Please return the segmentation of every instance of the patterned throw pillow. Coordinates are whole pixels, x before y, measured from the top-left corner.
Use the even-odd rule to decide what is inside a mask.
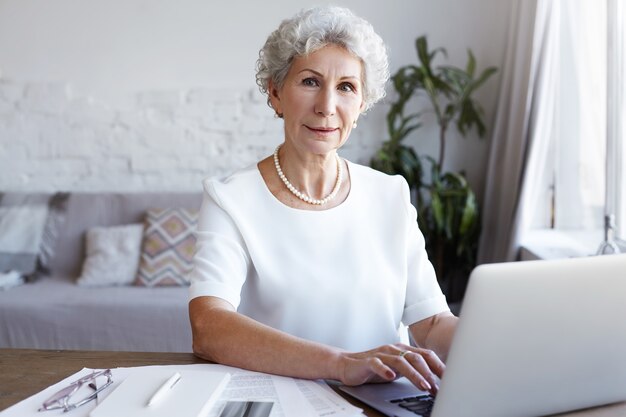
[[[154,209],[148,210],[146,215],[141,257],[139,269],[135,284],[142,286],[159,286],[188,285],[187,275],[192,269],[192,260],[195,250],[196,240],[194,234],[196,227],[198,214],[197,210],[178,209]]]

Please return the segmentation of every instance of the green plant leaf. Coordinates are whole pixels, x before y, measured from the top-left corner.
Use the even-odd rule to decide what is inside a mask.
[[[468,190],[467,197],[466,197],[459,228],[459,234],[462,236],[466,236],[476,222],[478,214],[478,209],[474,194],[469,188]]]
[[[479,87],[487,81],[491,76],[497,72],[497,68],[495,67],[489,67],[482,72],[478,79],[475,80],[472,84],[472,91],[476,90]]]
[[[463,188],[467,187],[467,183],[465,178],[461,174],[454,172],[447,172],[442,176],[442,180],[449,185],[456,188]]]
[[[440,233],[444,231],[445,227],[444,222],[444,211],[442,203],[440,198],[437,193],[433,192],[431,195],[431,203],[432,211],[436,226],[436,230]]]
[[[418,58],[423,67],[427,69],[427,73],[432,75],[432,69],[431,64],[433,59],[436,57],[437,53],[442,53],[447,58],[447,52],[445,48],[441,47],[437,48],[430,52],[428,52],[428,44],[426,36],[420,36],[416,41],[416,47]]]
[[[429,61],[432,62],[432,61],[435,57],[437,53],[442,53],[447,59],[447,52],[445,48],[441,47],[434,49],[429,55]]]
[[[455,215],[453,200],[449,198],[445,198],[445,223],[444,232],[447,240],[454,240],[453,231],[455,229],[454,225]]]
[[[484,137],[486,129],[482,120],[483,118],[479,115],[478,110],[475,103],[471,100],[466,100],[463,104],[460,116],[457,120],[457,127],[464,137],[468,130],[475,126],[477,130],[479,137]]]
[[[448,104],[445,109],[444,113],[447,120],[449,120],[453,118],[456,112],[456,108],[454,104]]]
[[[412,131],[422,126],[421,125],[420,123],[415,123],[417,124],[410,125],[403,128],[403,130],[399,131],[403,138],[404,137],[408,136]]]
[[[409,133],[404,131],[407,129],[407,125],[413,120],[420,118],[422,114],[422,112],[417,112],[419,113],[414,113],[408,116],[401,119],[400,125],[397,130],[404,133],[402,133],[402,138],[406,137]],[[422,125],[418,122],[413,124],[414,128],[421,126]],[[409,129],[412,130],[414,129]]]
[[[468,62],[466,68],[466,73],[470,76],[468,77],[473,78],[475,70],[476,63],[475,58],[471,50],[469,48],[468,50]]]

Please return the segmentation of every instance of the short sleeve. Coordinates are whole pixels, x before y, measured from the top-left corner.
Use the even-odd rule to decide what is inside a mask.
[[[407,326],[442,312],[449,311],[446,299],[441,290],[433,267],[425,249],[425,241],[422,233],[419,229],[417,221],[417,213],[410,201],[408,185],[404,181],[403,194],[404,204],[408,214],[407,240],[407,283],[405,303],[403,312],[402,321]]]
[[[196,236],[196,252],[194,258],[194,267],[190,275],[191,286],[189,290],[190,300],[200,296],[214,296],[225,300],[237,308],[240,302],[242,287],[246,279],[250,259],[241,235],[231,216],[221,207],[215,185],[212,180],[205,180],[204,185],[205,193],[199,215]]]

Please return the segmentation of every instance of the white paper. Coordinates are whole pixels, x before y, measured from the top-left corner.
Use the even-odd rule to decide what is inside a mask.
[[[231,373],[232,377],[222,396],[210,413],[209,417],[218,417],[226,400],[269,401],[275,402],[270,417],[342,417],[356,414],[361,410],[353,407],[329,388],[325,391],[319,382],[291,378],[254,372],[216,364],[194,364],[188,365],[152,366],[144,368],[169,368],[173,371],[183,369],[193,370],[198,369],[227,373]],[[98,404],[94,401],[68,412],[61,410],[53,410],[42,412],[37,411],[41,404],[54,393],[81,377],[91,373],[93,369],[85,368],[78,372],[1,412],[0,417],[47,417],[51,416],[86,417]],[[98,401],[102,401],[136,368],[112,368],[113,384],[100,393]]]
[[[219,417],[219,416],[227,401],[269,401],[274,403],[271,412],[270,417],[279,417],[314,416],[313,410],[308,409],[310,406],[304,402],[302,396],[297,390],[294,384],[286,378],[272,375],[250,372],[242,372],[232,376],[229,384],[216,405],[208,417]]]
[[[300,391],[314,408],[318,417],[340,417],[362,415],[362,409],[355,407],[331,389],[325,382],[320,380],[315,381],[296,379],[294,381]]]
[[[172,376],[174,370],[161,368],[134,368],[124,381],[113,391],[90,413],[90,417],[116,417],[126,415],[136,417],[156,417],[189,416],[196,417],[205,416],[219,399],[230,378],[229,373],[206,370],[194,370],[177,368],[174,373],[179,377],[176,383],[171,387],[166,387],[162,393],[164,397],[157,404],[147,405],[155,392],[164,386],[163,382]]]

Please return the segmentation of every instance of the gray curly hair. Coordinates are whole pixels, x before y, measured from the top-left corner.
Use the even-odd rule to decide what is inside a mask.
[[[279,27],[270,35],[259,53],[256,68],[256,81],[262,93],[268,96],[269,105],[269,80],[278,88],[282,88],[294,57],[307,55],[329,44],[340,45],[363,62],[363,96],[366,110],[385,96],[385,85],[389,78],[388,60],[386,48],[381,38],[367,21],[354,15],[349,9],[339,7],[326,6],[302,10],[290,19],[283,20]]]

